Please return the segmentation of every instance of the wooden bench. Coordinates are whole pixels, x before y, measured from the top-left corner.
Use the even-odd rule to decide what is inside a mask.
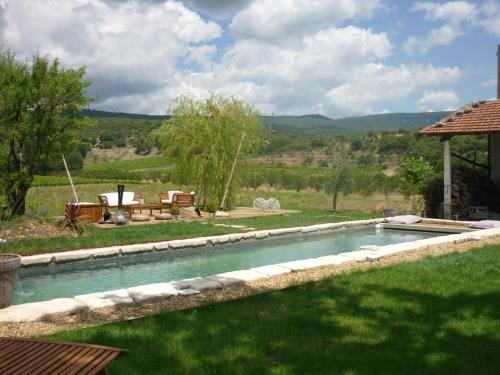
[[[176,205],[179,207],[190,207],[195,206],[195,194],[191,193],[185,193],[177,192],[173,194],[170,199],[169,193],[163,192],[165,193],[159,193],[160,201],[160,205],[165,205],[169,207],[172,205]]]
[[[33,375],[52,374],[94,374],[101,375],[108,374],[106,366],[117,357],[121,355],[128,355],[128,350],[96,345],[65,342],[46,340],[14,338],[0,338],[0,374],[18,375],[25,374]]]

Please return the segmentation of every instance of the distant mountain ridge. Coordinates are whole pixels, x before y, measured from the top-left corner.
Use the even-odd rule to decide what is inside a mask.
[[[326,116],[318,114],[308,114],[296,116],[283,115],[279,116],[261,116],[262,122],[266,125],[271,125],[273,129],[307,132],[348,133],[359,134],[364,134],[369,132],[396,131],[400,129],[410,130],[419,128],[434,123],[447,116],[451,112],[423,112],[419,113],[392,113],[343,118],[339,119],[332,119]],[[172,116],[166,115],[152,115],[134,114],[119,112],[111,112],[89,109],[85,109],[84,114],[90,117],[97,118],[125,118],[141,120],[152,120],[161,121],[169,119]]]

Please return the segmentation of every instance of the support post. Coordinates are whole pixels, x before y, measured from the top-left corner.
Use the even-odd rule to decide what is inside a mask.
[[[68,179],[70,183],[73,194],[75,199],[75,203],[77,203],[79,202],[75,187],[73,183],[73,181],[64,155],[60,155],[62,156],[62,159]]]
[[[229,190],[235,170],[238,158],[244,141],[245,135],[243,132],[236,153],[232,166],[230,173],[224,193],[222,200],[220,204],[220,207],[223,211],[225,205],[225,201],[226,201]]]
[[[451,219],[452,212],[451,189],[451,161],[450,142],[450,138],[446,138],[443,142],[444,154],[444,194],[443,211],[444,219]]]

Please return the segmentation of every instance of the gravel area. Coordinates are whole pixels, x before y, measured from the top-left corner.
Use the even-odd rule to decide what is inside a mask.
[[[187,296],[178,296],[167,298],[160,298],[136,305],[126,305],[101,309],[69,316],[55,316],[46,321],[40,322],[18,323],[0,323],[0,337],[27,337],[45,335],[65,330],[85,327],[119,321],[136,319],[168,311],[188,309],[212,302],[219,302],[241,298],[275,289],[282,289],[296,285],[319,280],[332,275],[340,273],[366,269],[372,267],[385,267],[393,264],[416,261],[428,256],[437,256],[454,252],[462,252],[492,244],[500,244],[500,237],[495,238],[450,245],[433,247],[429,249],[385,257],[375,262],[361,262],[344,265],[327,267],[290,273],[279,276],[231,286],[216,290],[211,289],[195,295]]]

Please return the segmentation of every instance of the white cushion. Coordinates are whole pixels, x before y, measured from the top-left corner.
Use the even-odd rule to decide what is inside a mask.
[[[413,224],[422,221],[422,217],[414,215],[401,215],[399,216],[395,216],[386,218],[386,222],[393,224]]]
[[[135,193],[136,192],[124,192],[123,199],[123,205],[132,205],[139,204],[139,201],[133,200]],[[116,192],[111,192],[113,193],[109,193],[101,194],[101,195],[106,197],[108,202],[109,207],[110,206],[118,206],[118,193]]]
[[[480,221],[472,222],[469,226],[470,228],[479,229],[483,229],[496,228],[500,227],[500,221],[494,220],[484,220]]]
[[[172,199],[173,195],[177,193],[183,193],[183,191],[175,190],[171,190],[173,191],[168,191],[169,199]]]
[[[164,199],[160,201],[162,202],[160,203],[164,203],[168,204],[172,203],[172,199]]]

